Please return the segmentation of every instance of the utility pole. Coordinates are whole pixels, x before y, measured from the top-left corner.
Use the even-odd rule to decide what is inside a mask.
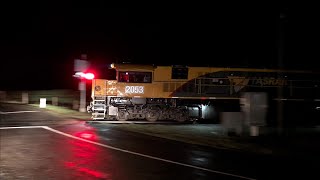
[[[279,23],[278,28],[278,67],[279,69],[283,69],[284,65],[283,66],[284,48],[284,38],[285,40],[284,33],[285,29],[284,24],[285,18],[285,14],[280,12]],[[283,92],[283,86],[280,85],[277,89],[277,115],[278,133],[281,134],[283,133],[284,124],[283,120],[284,118],[283,115],[284,117],[283,109],[284,111]],[[279,72],[278,74],[278,78],[283,78],[283,74]]]

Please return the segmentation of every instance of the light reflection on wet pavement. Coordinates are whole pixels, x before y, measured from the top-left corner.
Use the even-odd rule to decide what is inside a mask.
[[[1,135],[0,170],[0,175],[1,179],[122,179],[189,179],[211,179],[215,178],[222,179],[240,179],[233,177],[212,173],[168,163],[142,157],[105,148],[92,144],[60,135],[41,128],[35,129],[20,129],[0,130]],[[70,134],[93,141],[99,141],[99,137],[96,133],[94,128],[75,126]]]
[[[290,159],[260,156],[242,152],[238,153],[226,150],[208,148],[139,134],[125,131],[120,131],[107,125],[88,125],[83,122],[57,117],[44,112],[24,113],[6,115],[0,114],[0,179],[33,179],[37,180],[50,179],[114,179],[124,180],[181,179],[191,180],[220,179],[244,179],[247,177],[261,179],[290,179],[289,177],[304,179],[311,179],[307,177],[317,176],[317,165],[312,165],[310,159],[299,161],[295,158]],[[1,129],[3,126],[50,125],[51,130],[42,128],[30,129]],[[23,110],[35,110],[28,106],[8,106],[0,106],[2,111]],[[90,140],[91,144],[78,139]],[[235,177],[231,175],[239,175],[245,178]]]

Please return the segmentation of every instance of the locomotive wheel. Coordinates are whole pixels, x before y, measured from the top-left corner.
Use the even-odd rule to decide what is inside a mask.
[[[146,113],[146,119],[151,122],[154,122],[158,120],[159,116],[159,112],[154,111],[150,111]]]
[[[117,120],[120,121],[124,121],[128,120],[128,114],[125,112],[122,111],[118,112],[118,113],[116,117]]]

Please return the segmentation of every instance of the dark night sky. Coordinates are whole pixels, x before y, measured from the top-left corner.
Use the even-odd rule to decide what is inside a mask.
[[[1,50],[1,82],[0,89],[49,89],[74,88],[73,67],[73,60],[77,58],[84,52],[87,56],[98,76],[102,77],[104,68],[109,64],[116,61],[129,61],[133,63],[164,64],[168,65],[177,64],[184,64],[200,66],[209,66],[278,68],[279,16],[280,12],[285,15],[284,29],[280,31],[284,34],[284,67],[294,69],[302,68],[306,69],[311,68],[317,69],[313,64],[319,57],[318,48],[309,43],[318,43],[319,36],[314,34],[320,29],[315,25],[311,14],[300,15],[296,9],[274,8],[252,8],[248,6],[191,6],[176,8],[161,7],[119,8],[110,8],[107,4],[99,3],[89,3],[29,4],[12,4],[2,13]]]

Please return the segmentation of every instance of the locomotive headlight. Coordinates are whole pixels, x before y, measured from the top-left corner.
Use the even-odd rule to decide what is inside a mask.
[[[207,105],[203,105],[202,103],[201,107],[203,111],[205,111],[207,107]]]

